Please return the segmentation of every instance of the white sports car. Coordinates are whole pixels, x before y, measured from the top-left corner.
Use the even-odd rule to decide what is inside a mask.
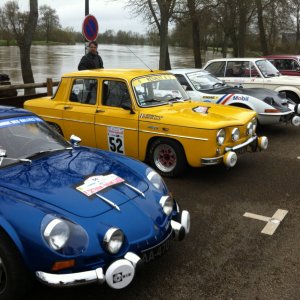
[[[240,86],[231,86],[220,80],[206,71],[201,69],[194,69],[174,69],[169,71],[175,75],[188,94],[194,100],[206,102],[211,102],[219,104],[237,106],[253,110],[258,113],[258,120],[261,125],[272,124],[280,122],[291,123],[296,126],[300,125],[300,104],[295,103],[286,97],[286,93],[282,92],[277,92],[263,88],[244,88]]]

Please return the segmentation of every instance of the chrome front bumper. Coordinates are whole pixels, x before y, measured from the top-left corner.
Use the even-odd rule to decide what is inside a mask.
[[[226,161],[225,156],[228,155],[229,152],[240,152],[238,151],[244,149],[248,146],[251,145],[252,150],[253,152],[257,150],[257,148],[264,150],[267,148],[261,148],[260,146],[259,139],[267,139],[266,137],[262,137],[258,138],[257,136],[252,136],[246,141],[245,142],[235,146],[231,147],[225,147],[225,152],[223,155],[215,157],[209,158],[202,158],[201,161],[201,165],[215,165],[223,163],[227,162]],[[233,166],[235,164],[234,162]]]

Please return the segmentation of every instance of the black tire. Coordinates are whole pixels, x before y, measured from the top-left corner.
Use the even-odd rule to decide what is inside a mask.
[[[48,124],[50,127],[61,135],[63,136],[63,133],[59,125],[55,123],[48,123]]]
[[[153,142],[152,142],[149,148],[148,157],[150,165],[161,175],[167,177],[175,177],[183,173],[187,166],[186,156],[183,148],[181,144],[175,140],[169,139],[157,139]]]
[[[23,299],[23,296],[29,291],[32,284],[32,277],[28,273],[25,268],[20,255],[15,246],[5,233],[0,230],[0,300],[6,300]]]
[[[300,103],[299,97],[295,94],[290,92],[286,92],[286,97],[296,103]]]

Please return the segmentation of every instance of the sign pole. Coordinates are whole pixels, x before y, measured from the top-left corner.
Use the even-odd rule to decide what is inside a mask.
[[[89,0],[85,0],[85,16],[89,15]],[[88,42],[86,38],[85,39],[85,54],[87,54],[88,50],[87,51],[88,43]]]

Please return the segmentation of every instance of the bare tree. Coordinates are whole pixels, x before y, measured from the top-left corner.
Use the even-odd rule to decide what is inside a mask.
[[[48,43],[52,33],[55,29],[61,28],[60,22],[59,21],[59,17],[56,13],[56,10],[47,5],[42,5],[39,10],[40,14],[39,22],[39,26],[42,31],[45,32],[46,38],[46,42]]]
[[[13,34],[16,40],[20,50],[20,54],[22,77],[24,83],[33,83],[34,81],[30,58],[30,51],[32,42],[32,38],[35,31],[37,25],[38,15],[38,0],[30,0],[30,12],[20,13],[18,3],[15,1],[10,1],[5,4],[3,11],[3,15],[6,20],[7,27]],[[35,93],[34,89],[29,89],[24,92],[27,94]]]
[[[127,6],[132,8],[136,15],[144,15],[148,21],[150,26],[153,22],[156,26],[159,33],[160,41],[160,50],[159,69],[164,70],[171,69],[171,67],[168,49],[168,40],[169,22],[171,21],[174,11],[176,0],[127,0]]]
[[[263,55],[267,55],[269,54],[267,41],[266,36],[265,28],[264,24],[263,11],[262,0],[255,0],[256,2],[257,14],[260,40],[261,48]]]

